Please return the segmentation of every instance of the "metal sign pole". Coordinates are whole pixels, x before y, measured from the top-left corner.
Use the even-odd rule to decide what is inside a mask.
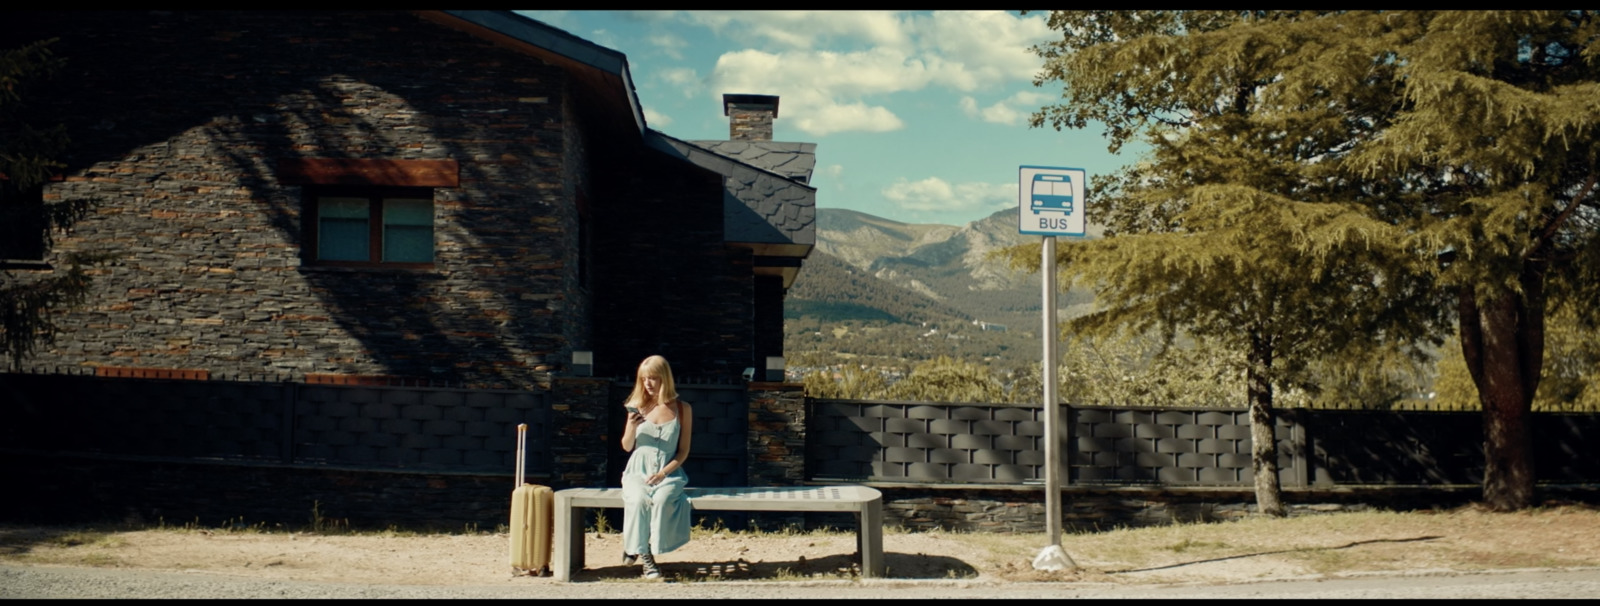
[[[1044,236],[1042,249],[1043,329],[1043,405],[1044,429],[1046,529],[1050,542],[1035,558],[1032,564],[1035,569],[1052,571],[1078,568],[1061,547],[1063,505],[1060,469],[1062,458],[1060,446],[1060,407],[1057,394],[1058,379],[1056,285],[1055,236]]]
[[[1076,565],[1061,547],[1063,508],[1061,473],[1063,454],[1061,450],[1061,408],[1058,401],[1057,306],[1056,235],[1084,236],[1084,206],[1086,194],[1087,173],[1081,169],[1055,167],[1023,166],[1019,168],[1019,233],[1043,235],[1042,249],[1043,349],[1042,362],[1044,445],[1045,462],[1043,469],[1045,490],[1046,528],[1050,543],[1032,560],[1033,568],[1041,570],[1077,569]]]
[[[1059,465],[1061,459],[1059,434],[1058,376],[1056,286],[1056,237],[1044,235],[1042,248],[1043,318],[1043,385],[1046,529],[1052,546],[1059,547],[1062,528],[1062,510]]]

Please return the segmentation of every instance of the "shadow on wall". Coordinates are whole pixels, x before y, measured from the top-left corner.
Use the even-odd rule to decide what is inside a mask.
[[[401,12],[284,13],[233,11],[72,12],[30,14],[10,21],[8,41],[60,36],[53,49],[69,66],[33,99],[65,124],[75,143],[73,170],[116,162],[134,170],[97,179],[95,194],[106,193],[121,228],[143,232],[138,238],[106,238],[134,251],[119,268],[127,284],[109,280],[106,304],[123,302],[123,291],[172,277],[143,269],[172,264],[143,234],[203,233],[214,241],[203,257],[178,261],[212,270],[185,273],[183,284],[161,302],[135,300],[125,325],[171,312],[223,315],[222,333],[267,333],[238,346],[240,364],[268,364],[252,370],[390,374],[497,386],[520,383],[566,348],[564,328],[552,325],[548,293],[562,291],[568,279],[558,251],[572,248],[550,217],[566,205],[546,204],[539,184],[560,180],[562,74],[557,69]],[[300,266],[296,259],[304,247],[300,187],[282,185],[274,173],[279,160],[308,156],[367,158],[449,158],[461,161],[461,188],[435,190],[438,260],[433,271],[331,271]],[[263,233],[234,229],[239,222],[270,225]],[[183,359],[153,356],[149,359],[180,367]],[[519,98],[549,97],[547,103],[518,103]],[[420,45],[417,31],[437,31]]]

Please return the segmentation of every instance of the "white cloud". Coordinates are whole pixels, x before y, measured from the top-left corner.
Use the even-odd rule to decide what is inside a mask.
[[[835,104],[814,108],[806,115],[795,120],[796,127],[805,132],[818,136],[822,136],[835,132],[861,131],[866,132],[886,132],[904,128],[904,123],[890,111],[880,106],[868,106],[862,103],[842,104]]]
[[[670,69],[660,70],[655,73],[654,78],[664,81],[669,85],[678,88],[686,98],[693,98],[703,93],[705,84],[693,68],[671,68]]]
[[[904,79],[917,76],[897,63],[900,59],[886,52],[846,53],[799,51],[776,54],[755,50],[745,50],[726,54],[719,58],[711,78],[711,92],[718,97],[725,93],[773,94],[780,97],[780,116],[800,130],[814,136],[847,131],[882,132],[904,128],[902,120],[881,103],[869,103],[863,98],[923,86]]]
[[[790,49],[809,49],[837,38],[862,41],[872,45],[907,46],[910,40],[903,20],[893,11],[685,11],[683,15],[687,21],[710,28],[713,32],[747,44],[767,43]]]
[[[681,50],[689,46],[688,42],[678,36],[669,34],[656,34],[648,37],[647,40],[650,44],[660,49],[663,54],[672,58],[681,60],[683,57]]]
[[[794,11],[684,12],[685,19],[737,40],[766,44],[771,49],[749,48],[722,54],[709,77],[710,85],[685,83],[686,95],[735,93],[772,94],[782,97],[780,114],[798,129],[814,136],[850,131],[881,132],[903,128],[903,121],[890,109],[891,95],[937,87],[964,92],[1002,88],[1017,80],[1030,80],[1040,61],[1026,48],[1051,37],[1042,15],[1022,17],[1002,11],[917,14],[856,11]],[[1006,123],[1019,122],[1019,110],[1003,102],[977,112],[985,120]],[[832,50],[818,48],[826,42]]]
[[[963,212],[978,210],[996,210],[1015,205],[1017,200],[1016,184],[1000,184],[977,182],[951,184],[938,177],[931,177],[918,181],[910,182],[902,178],[882,190],[882,195],[898,207],[910,211],[944,211]]]
[[[649,127],[657,129],[670,125],[673,121],[671,117],[647,107],[641,109],[646,122]]]
[[[1034,112],[1051,99],[1049,94],[1031,91],[1019,91],[1011,96],[986,107],[979,108],[975,99],[969,96],[962,97],[958,104],[964,113],[970,117],[978,118],[987,122],[1010,125],[1024,124]]]
[[[1054,38],[1059,35],[1048,27],[1046,18],[1040,14],[1021,16],[1001,11],[936,11],[930,15],[915,17],[915,36],[921,51],[933,56],[955,58],[967,77],[986,83],[1018,79],[1030,80],[1041,67],[1041,59],[1029,50],[1031,46]]]

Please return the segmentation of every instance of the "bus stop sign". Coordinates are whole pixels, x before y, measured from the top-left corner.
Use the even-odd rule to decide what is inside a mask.
[[[1052,236],[1085,236],[1085,206],[1087,175],[1085,169],[1035,166],[1021,166],[1019,181],[1019,233],[1026,234]]]

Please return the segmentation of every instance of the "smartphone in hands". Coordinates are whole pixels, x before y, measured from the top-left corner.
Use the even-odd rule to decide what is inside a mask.
[[[638,408],[633,406],[625,406],[625,408],[629,413],[641,415],[642,417],[642,414]]]

